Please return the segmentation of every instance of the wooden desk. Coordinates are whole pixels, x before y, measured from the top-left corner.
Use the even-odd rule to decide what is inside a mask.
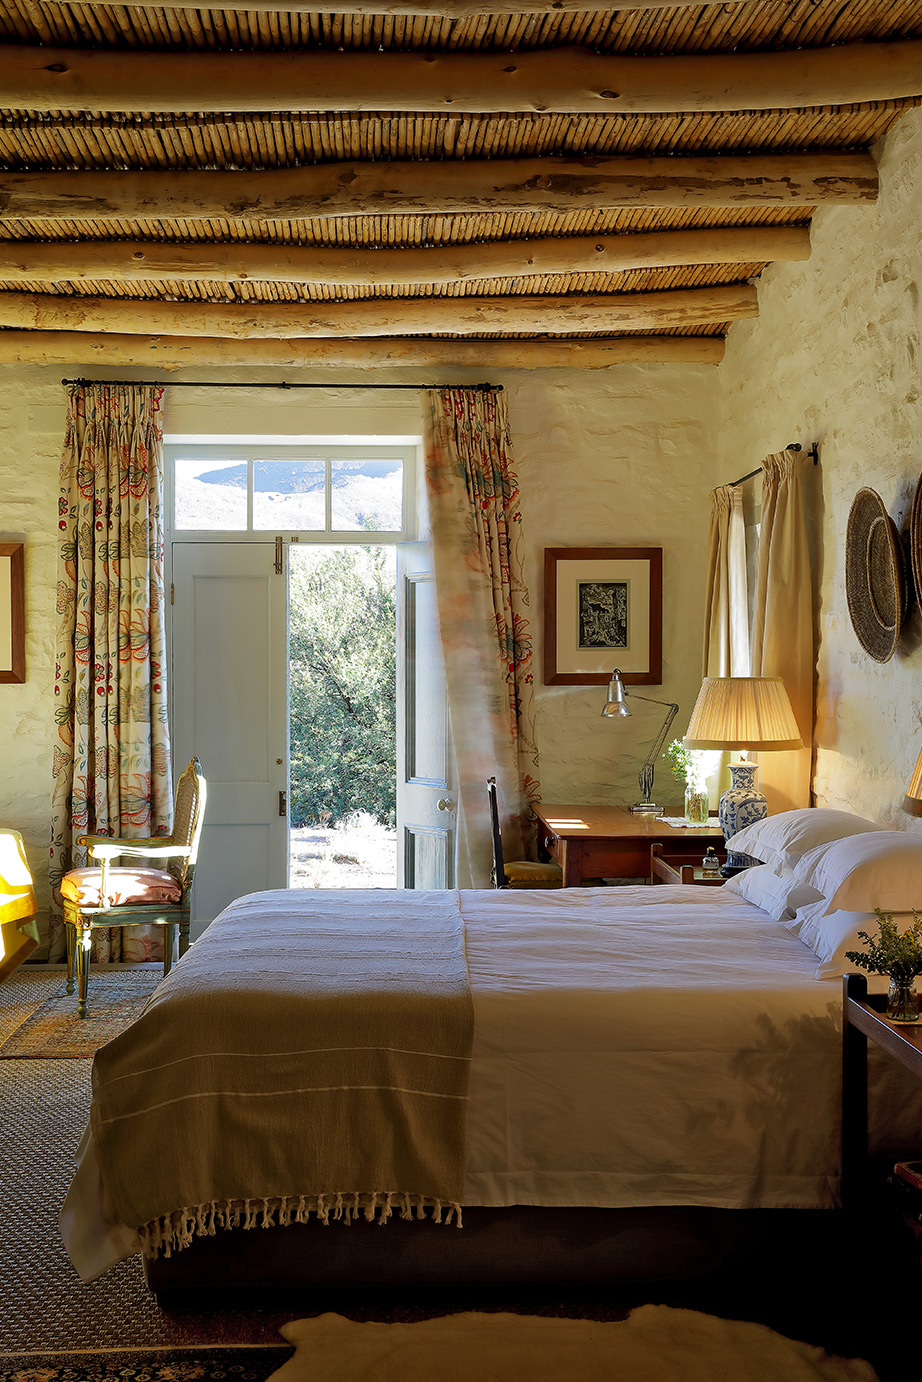
[[[723,834],[715,816],[713,829],[672,827],[648,814],[632,814],[627,807],[542,804],[534,809],[539,821],[539,839],[563,870],[563,887],[579,886],[584,878],[625,877],[649,880],[652,843],[662,843],[665,853],[687,854],[699,850],[702,857],[709,844],[723,850]]]
[[[664,884],[679,885],[722,886],[726,880],[718,871],[706,873],[701,866],[704,851],[707,847],[685,854],[666,854],[663,846],[655,841],[651,847],[650,872],[650,884],[655,886]],[[716,854],[720,864],[725,863],[725,856],[722,851]]]

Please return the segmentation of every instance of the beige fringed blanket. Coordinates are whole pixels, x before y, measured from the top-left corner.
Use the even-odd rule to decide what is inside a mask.
[[[147,1256],[165,1255],[218,1228],[360,1217],[383,1224],[393,1213],[459,1223],[465,1160],[465,1113],[473,1032],[473,1011],[457,892],[415,894],[385,890],[364,894],[356,910],[354,892],[289,891],[252,894],[227,908],[161,984],[139,1021],[96,1056],[91,1124],[105,1189],[122,1223],[138,1230]]]

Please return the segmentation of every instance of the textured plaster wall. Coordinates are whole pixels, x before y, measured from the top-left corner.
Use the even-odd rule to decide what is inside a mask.
[[[507,389],[527,548],[527,568],[536,650],[536,710],[544,799],[581,802],[626,802],[637,797],[636,773],[666,711],[638,704],[630,721],[601,721],[604,688],[543,687],[543,549],[547,546],[662,546],[664,550],[664,685],[637,689],[681,706],[674,733],[681,733],[698,688],[708,490],[723,477],[716,470],[717,369],[703,366],[637,366],[595,371],[510,371],[492,376]],[[53,746],[53,666],[58,465],[66,411],[60,368],[0,367],[0,540],[25,540],[27,600],[27,682],[0,689],[0,823],[22,829],[44,907],[48,903],[47,860]],[[421,432],[420,399],[415,392],[214,390],[185,388],[165,392],[164,430],[168,434],[365,434],[413,436]],[[680,790],[661,766],[657,775],[657,797],[678,810]],[[446,382],[472,382],[461,371],[441,373]],[[413,375],[394,372],[380,382],[410,381]]]
[[[48,908],[47,863],[49,848],[52,749],[54,741],[54,666],[58,472],[64,420],[63,391],[60,384],[61,371],[15,368],[0,370],[0,542],[21,541],[25,544],[26,626],[26,683],[0,686],[0,825],[21,831],[36,879],[40,908]]]
[[[719,372],[723,407],[719,446],[725,472],[748,470],[749,462],[794,440],[819,443],[821,463],[816,473],[808,466],[818,605],[818,698],[814,787],[817,804],[852,809],[896,828],[921,828],[901,811],[902,796],[922,744],[922,619],[914,606],[892,660],[881,665],[865,654],[852,629],[845,596],[845,534],[850,506],[857,490],[866,485],[876,490],[899,527],[904,522],[922,466],[922,312],[919,299],[922,268],[922,109],[904,114],[877,152],[881,196],[873,208],[844,207],[819,211],[813,221],[809,262],[770,267],[759,282],[759,318],[732,326]]]
[[[664,719],[666,708],[635,701],[631,719],[601,719],[605,687],[543,686],[543,564],[545,547],[659,546],[663,548],[663,685],[636,688],[637,693],[680,705],[671,735],[683,733],[700,684],[703,595],[710,490],[720,479],[716,460],[717,370],[712,366],[622,366],[598,373],[573,371],[522,373],[509,382],[509,399],[521,488],[536,641],[536,714],[543,796],[546,801],[585,803],[628,803],[638,799],[637,772]],[[657,765],[654,798],[670,810],[679,810],[681,790],[662,764]]]

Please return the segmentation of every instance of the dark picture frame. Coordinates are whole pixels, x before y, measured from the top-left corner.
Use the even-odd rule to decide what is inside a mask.
[[[607,685],[615,667],[621,671],[624,684],[653,685],[662,682],[662,548],[644,547],[599,548],[598,547],[545,548],[544,597],[544,684],[581,685]]]
[[[20,684],[26,681],[25,656],[25,594],[24,571],[24,543],[0,543],[0,683]]]

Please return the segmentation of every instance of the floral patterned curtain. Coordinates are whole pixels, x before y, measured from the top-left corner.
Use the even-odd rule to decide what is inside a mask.
[[[461,387],[430,391],[426,441],[426,481],[431,523],[436,591],[457,774],[458,826],[457,886],[489,888],[492,853],[486,778],[496,775],[501,806],[504,853],[508,859],[525,858],[533,831],[530,807],[540,800],[533,716],[533,649],[528,617],[529,599],[524,577],[523,545],[518,483],[512,468],[508,412],[504,395]]]
[[[86,862],[74,856],[74,839],[85,832],[134,838],[170,833],[172,821],[172,791],[167,712],[163,572],[163,473],[160,387],[127,384],[71,385],[60,474],[57,606],[60,619],[56,649],[55,714],[58,736],[53,758],[51,881],[53,891],[67,871]],[[163,928],[139,927],[94,931],[91,961],[162,959]],[[52,908],[50,959],[61,960],[65,952],[63,918]]]

